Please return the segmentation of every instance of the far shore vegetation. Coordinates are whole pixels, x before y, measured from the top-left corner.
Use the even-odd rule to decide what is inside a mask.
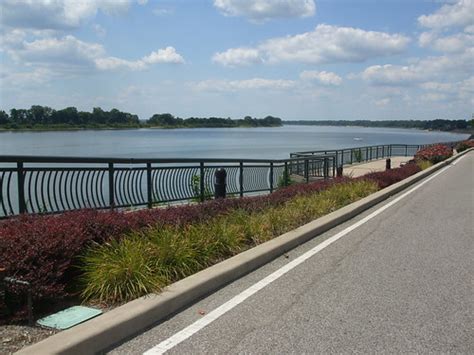
[[[307,120],[287,121],[283,121],[283,124],[288,125],[303,125],[326,126],[349,126],[370,127],[393,128],[402,128],[427,130],[450,131],[457,131],[470,130],[474,129],[474,119],[469,121],[462,119],[455,120],[439,119],[433,120],[380,120],[375,121],[367,120]]]
[[[119,129],[142,128],[198,128],[221,127],[277,127],[282,126],[282,119],[271,116],[263,118],[255,118],[247,116],[242,119],[237,119],[214,117],[204,118],[192,117],[184,119],[176,117],[169,113],[155,114],[147,120],[140,120],[137,115],[113,109],[108,111],[95,107],[92,112],[80,111],[73,107],[57,110],[44,106],[35,105],[28,109],[12,109],[9,114],[0,109],[0,130],[63,130],[86,129]]]
[[[223,128],[246,127],[279,127],[283,125],[347,126],[420,129],[425,130],[450,131],[472,133],[474,129],[474,119],[468,120],[459,119],[455,120],[440,119],[430,120],[317,120],[284,120],[270,115],[263,118],[255,118],[248,116],[241,119],[236,119],[217,117],[202,118],[198,117],[180,118],[168,113],[155,114],[146,120],[140,119],[138,115],[120,111],[115,108],[109,111],[96,107],[91,112],[81,111],[74,107],[68,107],[60,110],[56,110],[46,106],[35,105],[28,109],[11,109],[10,114],[0,109],[0,130],[59,130],[106,129],[166,128]]]

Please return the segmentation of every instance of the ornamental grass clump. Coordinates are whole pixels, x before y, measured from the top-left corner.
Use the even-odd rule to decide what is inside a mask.
[[[131,233],[117,240],[88,248],[81,260],[83,275],[81,279],[84,286],[82,297],[108,303],[123,302],[161,289],[164,285],[176,281],[256,245],[271,239],[377,191],[377,184],[369,180],[359,180],[334,185],[325,190],[298,195],[282,204],[261,209],[235,209],[208,220],[177,227],[165,226],[148,228],[141,231]]]
[[[452,149],[445,145],[438,144],[419,150],[415,155],[415,161],[425,160],[435,164],[444,160],[452,156],[453,152]]]

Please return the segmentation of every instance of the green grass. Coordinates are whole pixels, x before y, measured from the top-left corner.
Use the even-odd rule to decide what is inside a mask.
[[[434,165],[433,164],[433,163],[427,160],[419,160],[415,163],[421,168],[419,169],[424,170]]]
[[[322,192],[297,197],[278,207],[268,208],[260,212],[248,212],[241,210],[235,210],[223,216],[217,217],[207,222],[189,225],[181,228],[167,227],[151,227],[144,231],[127,235],[120,239],[101,245],[94,245],[88,249],[82,259],[82,283],[83,287],[82,298],[108,303],[124,302],[152,292],[157,292],[164,286],[190,275],[227,258],[271,239],[377,191],[377,186],[374,182],[364,181],[357,181],[344,184],[337,184]]]

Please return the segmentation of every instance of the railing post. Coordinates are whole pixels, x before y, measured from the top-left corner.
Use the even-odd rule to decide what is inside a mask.
[[[288,161],[287,163],[285,160],[284,171],[284,179],[283,184],[284,186],[288,186],[289,180]]]
[[[350,153],[351,160],[350,158],[350,164],[353,164],[353,150],[351,147],[350,151],[351,155]]]
[[[408,145],[406,145],[405,148],[405,156],[408,156]]]
[[[152,172],[151,163],[147,163],[147,207],[151,209],[153,206],[152,187]]]
[[[113,163],[109,163],[108,165],[109,189],[109,207],[113,209],[115,206],[115,195],[114,176],[114,165]]]
[[[333,155],[332,160],[332,164],[333,162],[332,169],[332,176],[334,179],[335,175],[336,168],[337,162],[337,156],[336,159]]]
[[[274,176],[274,169],[273,162],[270,162],[270,177],[269,175],[270,181],[270,193],[274,192],[273,191],[274,186],[273,182]]]
[[[385,145],[383,145],[382,148],[382,158],[386,157],[385,156]]]
[[[205,181],[204,183],[205,177],[204,162],[200,162],[200,200],[202,203],[205,199]]]
[[[25,177],[24,174],[24,169],[23,171],[24,166],[23,162],[17,162],[17,183],[18,193],[19,213],[22,214],[27,212],[25,197],[24,184]]]
[[[374,147],[370,147],[370,160],[372,160],[373,148]]]
[[[326,156],[323,161],[323,171],[324,179],[328,179],[329,171],[328,163],[328,159]]]
[[[309,181],[309,163],[308,159],[305,159],[304,162],[304,174],[307,184]]]
[[[244,193],[243,178],[243,174],[244,170],[243,166],[243,162],[240,162],[239,167],[240,174],[239,175],[239,183],[240,197],[243,197]]]

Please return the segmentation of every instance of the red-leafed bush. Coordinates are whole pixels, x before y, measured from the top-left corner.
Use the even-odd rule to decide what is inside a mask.
[[[461,152],[470,148],[474,148],[474,139],[469,140],[463,141],[457,144],[456,147],[457,152]]]
[[[426,160],[431,162],[435,164],[448,158],[452,156],[452,149],[445,145],[437,144],[439,145],[435,145],[419,150],[415,155],[415,160]]]
[[[376,172],[367,174],[361,177],[361,179],[367,179],[375,181],[378,185],[380,189],[382,189],[400,181],[401,181],[410,176],[415,174],[422,170],[417,164],[413,163],[409,163],[401,167],[380,172]]]

